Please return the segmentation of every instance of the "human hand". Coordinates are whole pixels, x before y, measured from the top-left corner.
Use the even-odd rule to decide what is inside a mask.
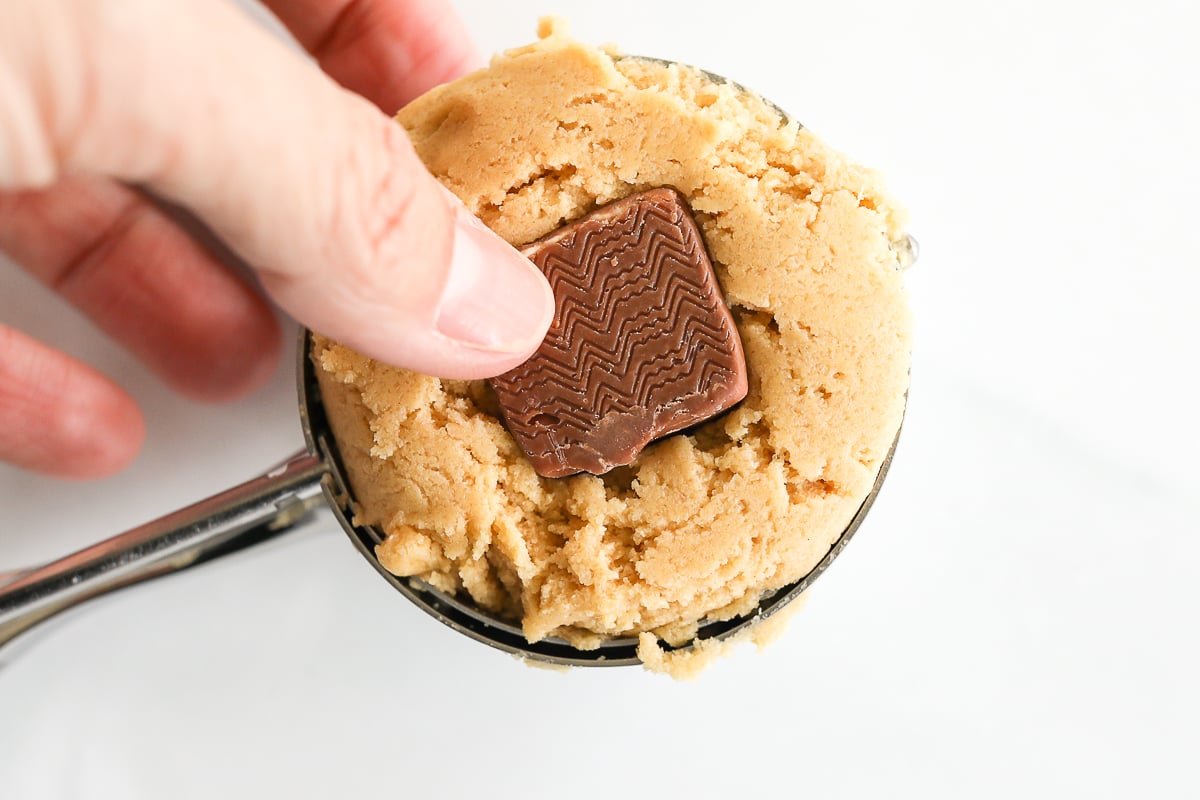
[[[330,77],[221,0],[5,0],[0,6],[0,248],[72,303],[175,388],[196,399],[223,400],[245,395],[266,381],[279,361],[279,331],[270,307],[257,291],[175,224],[150,193],[188,208],[253,268],[270,296],[302,323],[383,361],[448,378],[486,378],[519,364],[539,345],[554,310],[549,286],[536,268],[471,216],[423,169],[401,128],[387,117],[416,95],[475,66],[475,53],[463,28],[444,0],[263,0]],[[133,459],[145,435],[141,414],[131,397],[98,371],[0,324],[0,460],[60,476],[93,477],[117,471]]]

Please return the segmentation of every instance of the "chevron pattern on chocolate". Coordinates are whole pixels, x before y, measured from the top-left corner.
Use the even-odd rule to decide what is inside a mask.
[[[740,401],[747,391],[744,354],[733,319],[723,299],[699,230],[682,195],[664,186],[616,201],[522,249],[547,276],[557,302],[556,316],[541,347],[527,362],[491,381],[510,431],[540,475],[557,478],[585,471],[597,474],[630,463],[648,443],[713,417]]]

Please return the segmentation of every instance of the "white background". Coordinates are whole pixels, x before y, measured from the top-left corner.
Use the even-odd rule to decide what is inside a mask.
[[[582,39],[703,66],[760,90],[840,148],[883,170],[910,209],[923,256],[909,276],[918,335],[909,416],[892,475],[867,523],[778,643],[759,654],[746,647],[690,684],[632,669],[555,672],[531,669],[439,626],[381,582],[330,520],[258,550],[110,598],[51,623],[0,654],[0,798],[403,797],[752,797],[1197,797],[1200,542],[1195,385],[1200,254],[1197,16],[1193,2],[1026,0],[1006,2],[667,3],[463,0],[459,5],[486,51],[529,42],[540,12],[566,14]],[[301,446],[289,364],[265,392],[231,407],[201,407],[172,396],[132,360],[10,265],[0,263],[0,319],[91,361],[131,390],[149,412],[149,442],[135,465],[121,476],[88,485],[58,482],[0,466],[0,567],[38,563],[242,481]]]

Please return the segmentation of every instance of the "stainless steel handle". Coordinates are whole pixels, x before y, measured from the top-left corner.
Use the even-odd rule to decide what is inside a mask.
[[[23,571],[0,574],[0,647],[35,625],[72,606],[124,586],[167,574],[278,535],[304,520],[323,499],[321,482],[329,467],[321,457],[304,450],[262,476],[48,564]]]

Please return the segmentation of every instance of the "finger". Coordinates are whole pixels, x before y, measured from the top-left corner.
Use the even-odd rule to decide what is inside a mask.
[[[444,0],[263,0],[266,5],[318,61],[322,68],[342,85],[372,100],[385,114],[393,114],[403,105],[431,88],[482,66],[482,60],[454,7]]]
[[[281,346],[278,326],[269,305],[253,287],[226,269],[141,194],[104,179],[68,178],[45,190],[0,193],[0,248],[88,315],[97,325],[144,361],[172,387],[197,400],[229,400],[243,395],[266,383],[278,363]]]
[[[0,23],[14,6],[32,19],[68,4],[75,12],[48,23],[0,24],[0,58],[18,76],[0,113],[18,121],[0,127],[0,153],[13,152],[8,179],[49,180],[61,170],[98,172],[148,186],[195,211],[263,275],[264,284],[286,310],[311,327],[384,361],[449,378],[478,378],[498,374],[523,361],[541,343],[554,309],[549,285],[535,267],[439,191],[440,185],[425,171],[402,130],[364,100],[340,88],[226,3],[196,0],[161,3],[156,0],[12,0],[0,5]],[[0,157],[0,186],[5,179],[5,160]],[[187,91],[180,91],[180,75],[188,76]]]
[[[0,325],[0,459],[21,467],[63,477],[82,478],[100,477],[117,472],[133,460],[145,436],[143,419],[134,401],[111,381],[93,369],[14,330]]]

